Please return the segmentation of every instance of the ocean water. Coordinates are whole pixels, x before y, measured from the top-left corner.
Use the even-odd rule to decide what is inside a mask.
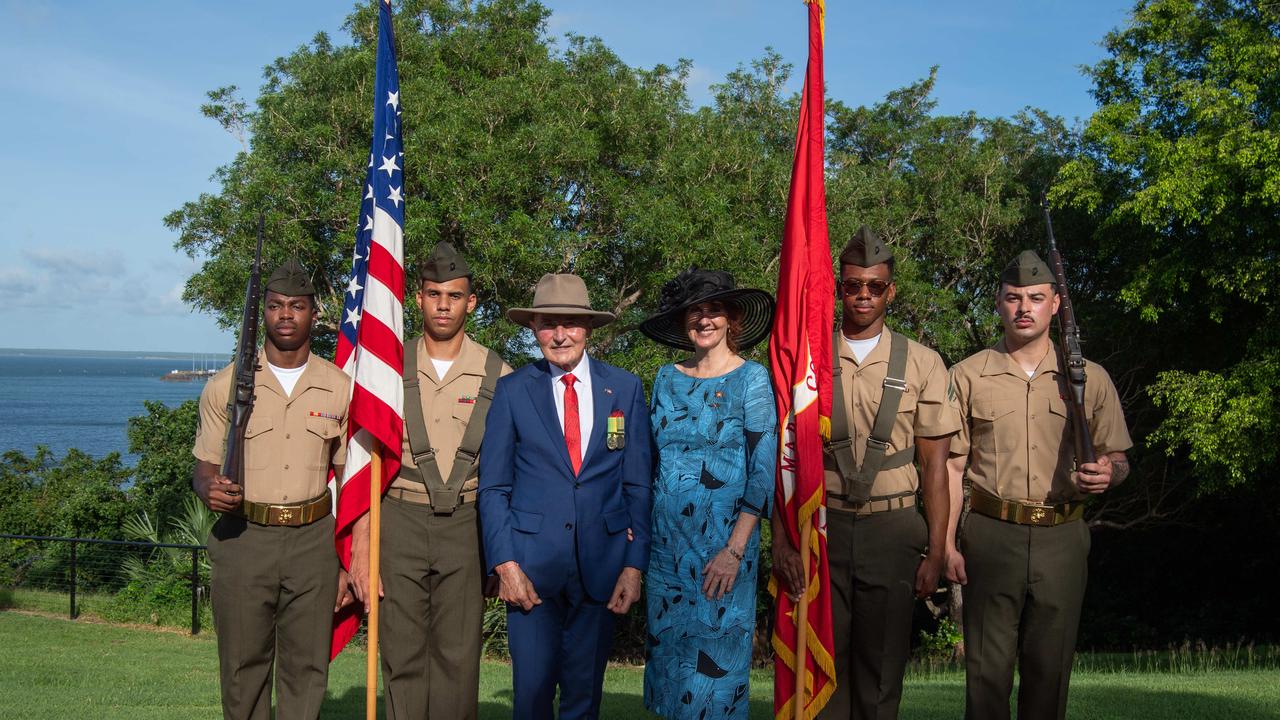
[[[144,400],[158,400],[172,407],[199,396],[205,381],[169,382],[159,379],[172,369],[192,369],[192,357],[167,354],[98,353],[74,351],[0,350],[0,452],[14,449],[30,454],[39,445],[46,445],[60,457],[73,446],[97,458],[118,451],[131,466],[137,459],[128,453],[127,422],[131,416],[145,414]],[[229,361],[226,356],[205,356],[207,367],[221,367]],[[196,358],[196,368],[200,367],[202,359]]]

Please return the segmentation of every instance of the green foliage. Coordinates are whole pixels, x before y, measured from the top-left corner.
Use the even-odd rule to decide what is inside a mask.
[[[145,512],[128,519],[122,528],[125,538],[136,541],[159,544],[204,546],[219,516],[205,507],[192,492],[183,499],[182,514],[170,519],[169,532],[161,536],[158,524]],[[157,575],[168,575],[190,576],[190,551],[178,548],[157,548],[152,558],[145,562],[131,556],[125,563],[125,569],[132,580]],[[199,565],[201,577],[207,579],[210,569],[207,553],[199,553]]]
[[[168,577],[134,577],[119,591],[103,604],[98,613],[103,619],[115,622],[189,628],[191,621],[191,587],[189,578],[172,576]],[[205,627],[212,627],[212,616],[209,604],[205,602],[198,611],[202,613],[201,624]]]
[[[5,503],[0,503],[0,526],[6,533],[45,536],[61,536],[118,539],[123,522],[131,510],[131,503],[124,487],[131,475],[131,470],[121,464],[119,454],[113,453],[97,460],[74,448],[59,461],[46,447],[40,446],[32,457],[11,449],[0,457],[0,492],[4,492]],[[8,582],[17,582],[29,576],[41,579],[41,583],[64,584],[69,576],[70,547],[63,543],[46,545],[28,541],[12,541],[0,546],[0,578]],[[85,588],[109,586],[115,579],[111,571],[121,556],[119,549],[105,546],[86,545],[79,548],[80,580]]]
[[[482,653],[484,657],[504,659],[509,658],[509,652],[506,622],[507,605],[498,598],[486,598],[484,611],[482,619]]]
[[[1268,457],[1275,457],[1275,445],[1258,447],[1258,439],[1278,437],[1280,419],[1275,392],[1280,381],[1280,349],[1272,347],[1254,355],[1248,355],[1225,373],[1170,371],[1161,374],[1160,381],[1150,388],[1156,405],[1170,409],[1169,415],[1150,439],[1172,448],[1186,444],[1191,460],[1203,468],[1224,468],[1226,475],[1209,473],[1200,481],[1204,492],[1247,482],[1251,471]]]
[[[941,618],[932,633],[923,629],[918,632],[919,643],[915,652],[917,658],[930,662],[941,662],[955,660],[963,639],[961,629],[950,618]]]
[[[853,109],[831,100],[830,161],[834,174],[828,185],[830,232],[835,253],[862,223],[874,227],[895,250],[898,297],[891,309],[890,324],[932,347],[953,362],[996,340],[1000,327],[991,314],[999,269],[1020,249],[1040,246],[1037,203],[1039,193],[1073,145],[1061,120],[1032,109],[1011,119],[983,119],[971,113],[955,116],[933,116],[936,67],[926,79],[890,93],[880,104]]]
[[[1280,368],[1275,359],[1280,244],[1280,74],[1280,15],[1276,5],[1236,0],[1142,0],[1135,5],[1132,21],[1104,39],[1109,56],[1089,70],[1100,107],[1084,131],[1084,151],[1061,170],[1056,196],[1094,214],[1101,221],[1097,239],[1100,256],[1126,268],[1117,299],[1150,323],[1160,322],[1168,365],[1149,386],[1149,393],[1166,414],[1153,438],[1172,452],[1185,447],[1205,490],[1241,482],[1276,460],[1275,428],[1279,414]]]
[[[146,414],[129,418],[128,424],[129,452],[138,455],[134,483],[130,491],[136,501],[142,505],[143,511],[153,516],[160,525],[182,512],[185,500],[192,496],[191,479],[195,462],[190,450],[194,445],[198,414],[198,401],[190,400],[172,408],[158,401],[144,401]]]
[[[24,534],[116,538],[120,527],[129,510],[129,501],[124,486],[131,477],[131,470],[121,464],[119,453],[112,453],[97,460],[77,449],[70,449],[60,461],[45,447],[38,447],[34,456],[29,457],[18,451],[7,451],[0,460],[0,481],[18,492],[7,497],[15,499],[12,507],[7,501],[0,517],[4,528],[21,528]]]
[[[115,621],[174,626],[189,626],[192,591],[208,598],[210,568],[207,553],[197,551],[197,576],[194,588],[191,575],[193,551],[178,548],[165,547],[152,550],[149,556],[131,555],[123,559],[122,568],[129,581],[106,605],[101,612],[104,618]],[[162,536],[155,521],[145,512],[128,519],[122,527],[126,539],[161,544],[203,545],[218,517],[206,508],[194,494],[188,493],[184,499],[181,515],[171,518],[169,532]],[[201,612],[210,612],[206,601]]]

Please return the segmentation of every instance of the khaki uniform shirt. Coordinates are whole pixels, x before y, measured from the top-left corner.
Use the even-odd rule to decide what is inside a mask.
[[[1057,347],[1052,347],[1030,378],[1009,355],[1003,339],[993,347],[977,353],[952,367],[950,392],[958,406],[963,420],[961,431],[952,441],[950,455],[968,455],[967,477],[978,488],[1003,499],[1053,504],[1082,498],[1069,477],[1075,466],[1075,452],[1068,412],[1066,376],[1061,372]],[[1118,394],[1107,372],[1098,364],[1086,360],[1085,410],[1098,456],[1131,448],[1132,444]]]
[[[960,428],[960,418],[955,406],[947,400],[947,371],[939,355],[923,345],[909,339],[905,378],[907,390],[903,393],[891,434],[886,456],[914,445],[916,437],[939,437],[956,433]],[[889,332],[886,328],[875,348],[859,364],[842,335],[838,340],[843,396],[832,401],[843,403],[849,422],[850,439],[856,467],[861,467],[866,451],[866,443],[879,408],[890,355]],[[919,474],[914,462],[900,467],[882,471],[875,478],[871,491],[872,497],[917,491],[919,484]],[[830,449],[824,451],[825,482],[828,491],[843,494],[846,488]]]
[[[267,364],[265,354],[260,352],[255,377],[255,402],[246,428],[244,451],[245,499],[253,502],[278,504],[308,501],[326,492],[329,466],[341,466],[345,460],[347,419],[351,380],[338,367],[314,354],[309,355],[305,369],[288,397]],[[193,454],[198,459],[222,466],[228,424],[227,401],[233,385],[234,365],[226,367],[209,380],[201,395],[199,406],[199,422]]]
[[[467,336],[464,340],[460,351],[444,378],[438,378],[422,337],[417,338],[417,367],[420,401],[428,437],[436,456],[436,462],[443,481],[448,482],[456,454],[474,409],[483,377],[486,357],[490,351]],[[402,468],[415,468],[411,474],[400,473],[390,487],[422,492],[424,485],[418,481],[406,426],[402,447]],[[460,490],[467,491],[478,486],[474,469]],[[500,375],[509,374],[513,370],[503,362]],[[412,402],[412,397],[405,397],[405,403]]]

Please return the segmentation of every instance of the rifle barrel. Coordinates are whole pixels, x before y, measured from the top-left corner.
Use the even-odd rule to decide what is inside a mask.
[[[1067,389],[1066,398],[1071,408],[1071,418],[1077,463],[1096,463],[1096,450],[1093,443],[1085,409],[1086,365],[1083,355],[1080,329],[1075,314],[1066,280],[1064,267],[1054,234],[1047,195],[1042,195],[1042,205],[1050,256],[1050,267],[1053,273],[1059,296],[1059,308],[1057,315],[1060,337],[1058,348],[1061,366],[1066,376]]]

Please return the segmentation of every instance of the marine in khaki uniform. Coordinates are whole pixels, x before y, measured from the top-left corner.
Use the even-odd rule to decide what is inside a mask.
[[[423,316],[424,334],[406,346],[405,379],[406,435],[402,449],[402,470],[389,488],[383,508],[381,564],[381,648],[388,720],[469,719],[477,717],[484,583],[476,506],[478,453],[487,406],[498,377],[512,372],[497,354],[472,341],[464,332],[467,316],[476,306],[468,264],[449,244],[440,242],[420,269],[417,302]],[[356,522],[353,535],[352,576],[358,598],[368,602],[368,516]]]
[[[192,486],[207,507],[222,514],[207,541],[212,571],[212,603],[217,634],[224,718],[266,720],[271,717],[271,684],[274,669],[278,720],[318,718],[326,688],[331,624],[337,592],[339,568],[333,540],[334,524],[326,478],[332,467],[340,477],[345,451],[349,379],[337,366],[308,352],[311,333],[317,314],[313,287],[303,266],[291,259],[276,270],[267,281],[264,302],[265,341],[255,375],[255,402],[245,430],[243,487],[220,474],[228,423],[227,404],[233,383],[233,367],[225,368],[209,381],[201,395],[199,425],[193,453],[197,459]]]
[[[1076,466],[1066,379],[1048,329],[1060,302],[1050,268],[1032,251],[1024,251],[1004,269],[996,307],[1004,328],[1003,340],[953,366],[950,392],[962,415],[962,429],[952,444],[948,465],[953,503],[948,538],[947,578],[964,584],[964,632],[966,659],[966,717],[972,720],[1008,719],[1015,661],[1020,675],[1017,716],[1024,719],[1065,718],[1068,687],[1086,579],[1090,536],[1082,517],[1084,499],[1121,482],[1130,470],[1124,451],[1132,446],[1117,391],[1104,368],[1087,361],[1086,414],[1098,459]],[[954,542],[965,478],[971,486],[970,505],[956,548]]]
[[[885,328],[884,316],[895,295],[893,256],[874,232],[863,226],[840,254],[843,316],[833,349],[837,356],[831,442],[826,447],[827,529],[837,690],[818,717],[831,720],[897,718],[905,666],[909,656],[914,601],[935,591],[944,562],[948,503],[946,467],[950,438],[959,428],[959,416],[947,399],[947,370],[936,352]],[[775,565],[781,567],[790,587],[802,580],[798,552],[787,543],[775,543]],[[893,347],[897,347],[901,369],[896,369]]]

